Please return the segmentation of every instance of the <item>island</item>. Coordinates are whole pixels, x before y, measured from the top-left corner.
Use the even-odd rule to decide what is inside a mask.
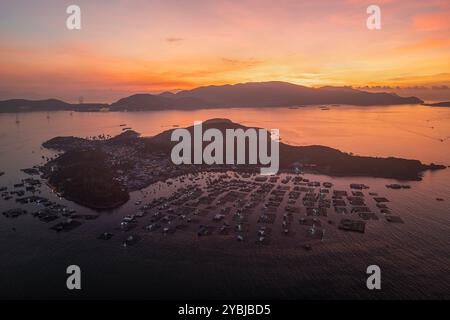
[[[428,104],[424,104],[427,106],[438,107],[450,107],[450,101],[444,101],[446,102],[441,102]]]

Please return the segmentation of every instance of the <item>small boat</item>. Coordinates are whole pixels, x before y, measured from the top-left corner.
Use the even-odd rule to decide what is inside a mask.
[[[139,211],[138,214],[137,212],[135,216],[139,218],[143,217],[144,216],[144,212],[143,211]]]
[[[353,189],[361,190],[364,189],[368,189],[369,187],[367,185],[363,184],[352,183],[351,185],[350,183],[350,188]]]
[[[221,214],[216,214],[213,219],[215,221],[220,221],[224,219],[225,217],[225,215]]]
[[[153,224],[148,225],[144,228],[148,231],[154,231],[160,228],[162,226],[156,223]]]
[[[105,232],[101,234],[98,238],[99,239],[104,240],[108,240],[112,238],[113,234],[112,234],[108,232]]]
[[[134,215],[129,215],[125,216],[122,220],[122,222],[128,223],[136,221],[135,220],[135,219]]]
[[[141,239],[137,236],[131,235],[123,242],[123,246],[125,247],[134,245],[134,244],[140,240]]]

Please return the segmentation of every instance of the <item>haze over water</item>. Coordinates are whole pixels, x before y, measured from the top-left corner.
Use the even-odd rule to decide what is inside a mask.
[[[103,133],[114,135],[120,133],[123,128],[118,126],[123,123],[145,136],[151,136],[170,129],[175,125],[185,127],[193,125],[194,121],[216,118],[227,118],[235,122],[250,126],[256,126],[269,129],[278,128],[283,142],[296,145],[324,145],[357,155],[376,156],[393,156],[420,160],[426,163],[430,162],[450,164],[450,108],[434,108],[416,105],[365,107],[347,106],[332,107],[326,111],[322,111],[319,107],[311,106],[297,109],[279,108],[259,108],[205,109],[190,111],[115,112],[101,113],[53,112],[48,119],[46,113],[19,113],[20,124],[15,124],[16,114],[0,114],[0,121],[2,125],[0,129],[1,152],[6,152],[5,146],[10,145],[13,140],[25,142],[31,139],[39,140],[34,143],[40,143],[56,136],[77,136],[84,137]]]

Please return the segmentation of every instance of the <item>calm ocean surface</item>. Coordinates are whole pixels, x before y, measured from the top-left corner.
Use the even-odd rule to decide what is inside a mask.
[[[130,202],[119,209],[104,213],[96,220],[87,222],[69,233],[57,233],[49,229],[52,224],[43,223],[29,214],[11,220],[0,214],[0,298],[158,298],[163,299],[212,298],[281,298],[285,299],[344,298],[405,299],[450,298],[450,169],[424,173],[423,181],[407,183],[413,188],[405,190],[388,190],[385,185],[397,181],[362,177],[354,178],[333,178],[322,176],[304,175],[312,180],[333,182],[336,188],[348,189],[349,182],[364,183],[370,186],[370,190],[390,199],[389,208],[404,220],[405,224],[391,224],[382,219],[368,223],[365,234],[347,233],[326,225],[326,236],[309,251],[304,251],[300,237],[281,238],[268,246],[257,246],[218,237],[199,239],[195,233],[179,233],[166,237],[159,234],[147,234],[135,247],[123,248],[120,244],[125,236],[118,232],[109,242],[95,239],[101,232],[113,230],[125,215],[135,213],[137,200],[150,201],[152,196],[143,197],[143,192],[132,193]],[[0,179],[0,186],[10,186],[27,176],[19,170],[43,163],[42,156],[50,156],[53,152],[40,148],[43,142],[56,136],[92,136],[100,134],[120,134],[123,123],[146,136],[150,136],[177,126],[183,127],[192,125],[193,121],[214,118],[227,118],[244,125],[279,129],[283,142],[299,145],[320,144],[360,155],[379,156],[394,156],[450,165],[450,108],[433,108],[421,106],[363,107],[339,106],[324,112],[317,107],[268,109],[227,109],[126,113],[72,113],[68,112],[0,114],[0,171],[6,172]],[[83,291],[70,293],[65,286],[65,267],[75,263],[82,268]],[[366,289],[366,268],[373,263],[382,268],[382,290],[376,292]],[[93,213],[89,210],[59,198],[43,185],[42,195],[76,209],[78,213]],[[151,194],[168,194],[180,184],[176,180],[173,186],[157,185],[145,189]],[[0,200],[0,212],[18,206],[13,199],[8,201]]]

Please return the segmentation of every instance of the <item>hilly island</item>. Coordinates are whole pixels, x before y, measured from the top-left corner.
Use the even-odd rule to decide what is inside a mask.
[[[226,171],[257,172],[260,165],[176,165],[172,163],[170,155],[175,142],[170,139],[174,128],[152,137],[142,137],[131,129],[110,139],[94,140],[72,137],[56,137],[42,144],[46,148],[62,151],[60,156],[46,163],[41,169],[43,175],[56,191],[68,199],[97,210],[115,208],[128,201],[130,192],[142,189],[153,183],[188,174],[209,171],[222,172]],[[424,164],[420,161],[390,157],[384,158],[352,155],[329,147],[317,145],[307,146],[294,146],[280,142],[279,148],[280,168],[282,172],[306,172],[337,176],[359,176],[389,178],[403,180],[420,180],[423,172],[429,170],[445,169],[444,165]],[[250,128],[226,119],[212,119],[203,123],[204,130],[214,128],[223,132],[228,129],[239,129],[246,130]],[[192,126],[186,128],[190,133],[194,130]]]
[[[382,105],[423,104],[422,100],[415,97],[402,97],[392,93],[376,93],[357,90],[350,87],[334,87],[330,86],[317,88],[306,87],[285,82],[271,81],[273,82],[254,82],[231,85],[210,86],[200,87],[190,90],[186,90],[175,93],[169,92],[158,94],[136,94],[121,99],[111,104],[102,103],[92,104],[72,104],[57,99],[37,100],[16,99],[0,101],[0,112],[43,111],[67,110],[74,111],[99,111],[105,109],[112,111],[129,111],[176,110],[188,110],[209,108],[244,107],[285,107],[303,105],[328,104],[342,104],[363,106]]]

